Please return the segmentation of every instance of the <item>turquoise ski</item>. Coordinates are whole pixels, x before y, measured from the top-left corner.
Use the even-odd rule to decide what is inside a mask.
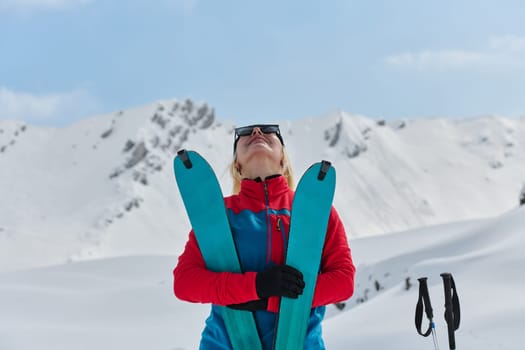
[[[274,350],[303,350],[316,282],[320,267],[321,256],[335,189],[335,170],[329,162],[324,161],[311,166],[302,177],[296,189],[292,205],[289,241],[286,256],[286,264],[296,268],[303,273],[305,284],[304,292],[296,299],[283,297],[281,301]]]
[[[183,150],[174,158],[174,170],[177,184],[200,249],[208,269],[217,272],[242,272],[228,221],[222,192],[214,171],[206,160],[196,152]],[[225,307],[221,307],[221,313],[224,319],[227,331],[234,350],[252,349],[257,350],[262,349],[253,314],[249,311],[235,310]]]

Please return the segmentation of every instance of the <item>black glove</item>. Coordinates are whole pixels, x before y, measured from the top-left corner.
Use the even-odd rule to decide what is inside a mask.
[[[260,300],[256,300],[238,304],[235,304],[227,305],[227,307],[238,310],[252,311],[265,310],[267,309],[268,300],[266,299],[258,299]]]
[[[302,273],[298,270],[288,265],[279,265],[270,267],[256,275],[256,289],[257,293],[260,298],[267,298],[271,296],[282,296],[296,299],[302,293],[305,286]]]

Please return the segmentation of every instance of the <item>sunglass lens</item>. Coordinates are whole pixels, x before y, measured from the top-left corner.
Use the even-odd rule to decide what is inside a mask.
[[[279,127],[275,125],[265,125],[260,127],[261,131],[266,134],[271,133],[279,133]]]
[[[237,135],[240,136],[247,136],[252,134],[254,128],[253,126],[250,126],[246,127],[242,127],[238,128],[235,130]]]

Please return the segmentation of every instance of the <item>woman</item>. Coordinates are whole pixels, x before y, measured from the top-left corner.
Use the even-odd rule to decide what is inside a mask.
[[[186,301],[212,304],[212,310],[202,334],[201,349],[232,349],[220,311],[215,305],[227,306],[237,309],[253,311],[261,340],[264,349],[272,349],[280,297],[296,298],[303,292],[304,282],[301,272],[285,263],[285,253],[287,247],[291,208],[293,197],[293,176],[278,125],[252,125],[235,129],[234,158],[230,168],[234,183],[234,195],[225,198],[228,217],[243,273],[215,272],[207,270],[193,231],[189,235],[189,239],[174,271],[174,292],[178,298]],[[327,304],[339,302],[350,298],[353,293],[355,268],[352,261],[345,231],[337,212],[332,208],[330,215],[321,261],[320,272],[316,284],[305,344],[305,349],[325,349],[321,334],[321,324]]]

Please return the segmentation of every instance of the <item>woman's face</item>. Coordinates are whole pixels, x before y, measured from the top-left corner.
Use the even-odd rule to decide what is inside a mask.
[[[283,155],[281,142],[275,133],[264,134],[258,127],[255,127],[250,135],[240,137],[237,143],[236,152],[236,157],[237,161],[241,166],[258,157],[265,158],[270,160],[280,167]]]

